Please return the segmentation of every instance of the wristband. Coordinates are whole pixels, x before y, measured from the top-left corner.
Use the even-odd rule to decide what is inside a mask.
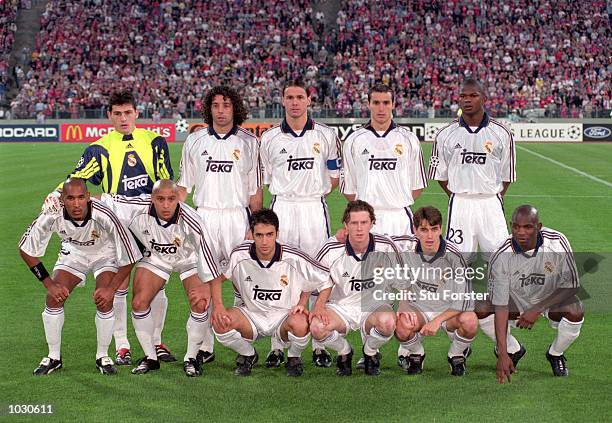
[[[49,275],[48,271],[47,271],[42,262],[40,262],[34,266],[33,265],[30,269],[39,281],[45,281],[43,280],[50,276]]]

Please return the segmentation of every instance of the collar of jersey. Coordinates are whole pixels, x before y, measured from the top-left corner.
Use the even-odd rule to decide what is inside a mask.
[[[534,248],[533,254],[530,255],[523,251],[518,243],[518,241],[517,243],[513,237],[511,242],[513,250],[515,253],[524,255],[526,257],[535,257],[539,249],[543,244],[543,239],[542,235],[540,231],[538,231],[536,245],[535,250]]]
[[[443,256],[445,252],[446,246],[446,242],[442,236],[440,236],[440,244],[438,250],[430,260],[427,260],[424,255],[420,241],[417,238],[417,243],[415,248],[415,252],[417,252],[423,261],[431,264],[432,263],[437,259]]]
[[[313,130],[314,128],[314,122],[309,116],[304,127],[299,135],[295,132],[293,130],[288,124],[284,118],[282,122],[280,127],[282,132],[290,134],[294,137],[303,137],[308,130]]]
[[[208,133],[213,136],[217,139],[224,140],[228,139],[231,136],[236,134],[238,129],[238,128],[235,124],[230,131],[222,137],[215,131],[212,125],[208,126]]]
[[[130,141],[134,140],[133,134],[129,134],[125,135],[126,134],[122,135],[122,141]]]
[[[475,131],[472,131],[468,124],[465,121],[462,115],[459,119],[459,123],[461,127],[462,126],[470,133],[478,133],[480,130],[488,125],[490,120],[489,115],[485,112],[483,116],[483,118],[478,127]]]
[[[67,212],[66,208],[64,208],[64,212],[63,214],[65,219],[71,222],[74,226],[79,227],[84,227],[88,222],[91,218],[92,212],[92,207],[91,202],[90,200],[87,204],[87,212],[85,217],[81,224],[79,224],[74,220],[71,218]]]
[[[379,138],[383,138],[387,136],[389,132],[396,128],[397,128],[397,124],[392,120],[391,123],[387,129],[383,134],[384,135],[379,135],[378,131],[376,131],[373,127],[370,120],[363,127],[371,131],[375,136]]]
[[[250,247],[249,250],[250,257],[258,263],[261,268],[270,268],[273,264],[281,259],[282,253],[282,247],[277,241],[275,244],[275,251],[273,256],[269,263],[265,265],[261,262],[257,256],[256,252],[255,243],[253,242]]]
[[[368,246],[366,250],[361,259],[356,255],[354,250],[349,241],[348,236],[345,242],[346,250],[348,255],[352,256],[356,261],[364,261],[368,258],[367,257],[370,252],[374,251],[375,247],[375,242],[374,237],[370,232],[369,237],[369,241]]]
[[[149,215],[155,217],[157,224],[165,228],[169,227],[172,224],[176,224],[178,220],[178,217],[180,209],[180,205],[178,203],[174,213],[170,220],[168,221],[164,224],[162,224],[158,216],[155,208],[153,204],[152,203],[149,209]]]

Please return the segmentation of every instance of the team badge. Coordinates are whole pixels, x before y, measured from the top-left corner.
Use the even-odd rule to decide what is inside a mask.
[[[179,237],[175,237],[172,243],[177,247],[180,247],[181,245],[181,239]]]
[[[312,147],[312,149],[314,154],[319,154],[320,152],[320,144],[318,143],[314,143]]]
[[[137,160],[134,154],[129,154],[127,160],[127,164],[131,167],[132,167],[136,166],[137,162]]]
[[[100,238],[100,237],[96,230],[92,230],[91,237],[92,235],[92,238],[96,239]]]
[[[403,153],[403,145],[401,144],[396,144],[394,150],[396,154],[401,156]]]
[[[549,261],[548,261],[544,263],[544,271],[549,274],[553,272],[554,268],[553,269],[553,264]]]
[[[240,150],[238,149],[234,149],[232,155],[235,161],[238,161],[240,158]]]
[[[280,280],[280,284],[283,286],[287,286],[289,282],[287,275],[281,275]]]
[[[486,140],[484,144],[484,148],[487,153],[492,153],[493,149],[493,142],[490,140]]]

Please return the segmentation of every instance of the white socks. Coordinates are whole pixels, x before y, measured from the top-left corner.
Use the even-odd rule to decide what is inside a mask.
[[[415,333],[411,338],[404,342],[400,342],[400,346],[398,351],[398,355],[403,356],[408,356],[412,354],[424,355],[424,348],[422,342],[422,337],[419,333]]]
[[[351,352],[351,348],[349,344],[343,335],[341,335],[338,331],[334,330],[328,337],[320,341],[321,344],[331,349],[336,351],[340,355],[345,355]]]
[[[301,357],[302,353],[307,346],[310,339],[310,334],[308,334],[303,337],[298,337],[291,332],[288,332],[288,336],[289,346],[287,356],[288,358],[293,357]]]
[[[363,348],[364,348],[364,353],[369,356],[374,356],[377,352],[380,347],[390,340],[393,334],[387,336],[379,332],[376,327],[372,327],[369,333],[366,337]]]
[[[114,302],[113,304],[115,320],[114,327],[115,349],[118,350],[123,348],[130,349],[130,345],[127,336],[127,299],[128,289],[123,290],[117,290],[114,297]]]
[[[565,351],[577,338],[579,336],[584,319],[579,322],[572,322],[564,318],[562,318],[557,327],[557,336],[550,347],[548,352],[552,355],[557,356],[563,355]]]
[[[207,310],[203,313],[196,313],[192,310],[186,324],[188,347],[183,361],[187,361],[191,358],[195,358],[199,348],[202,343],[204,332],[204,328],[207,324],[210,327]]]
[[[112,340],[115,320],[114,311],[113,309],[107,312],[103,312],[96,310],[95,322],[97,337],[97,346],[96,359],[108,356],[108,350]]]
[[[220,334],[214,331],[218,341],[223,345],[233,350],[241,355],[247,356],[251,356],[255,354],[255,350],[250,342],[244,338],[242,336],[237,330],[233,329],[225,333]]]
[[[51,308],[46,306],[42,314],[42,318],[45,332],[46,339],[48,344],[49,352],[48,357],[57,360],[61,359],[61,334],[64,322],[64,311],[63,306],[59,308]]]
[[[463,356],[465,350],[470,346],[474,339],[475,338],[465,338],[460,335],[459,334],[457,329],[454,333],[450,348],[449,347],[448,356],[450,358],[458,356]]]
[[[157,361],[157,356],[153,342],[152,337],[154,330],[154,320],[151,314],[151,307],[146,310],[141,312],[132,311],[132,321],[137,337],[146,357]]]
[[[151,312],[154,320],[153,345],[159,345],[162,343],[161,336],[164,326],[168,304],[168,300],[164,288],[162,288],[157,294],[152,301],[150,306],[151,308]]]
[[[492,314],[483,319],[479,319],[479,325],[483,332],[489,337],[496,343],[495,331],[494,314]],[[510,326],[509,324],[507,331],[507,352],[510,354],[514,354],[520,350],[520,344],[516,339],[511,333]]]

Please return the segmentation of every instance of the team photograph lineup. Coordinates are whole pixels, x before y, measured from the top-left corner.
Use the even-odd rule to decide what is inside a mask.
[[[65,302],[92,273],[96,352],[90,351],[92,371],[115,376],[123,365],[136,376],[162,369],[169,363],[181,360],[185,376],[205,376],[220,348],[236,353],[234,375],[247,377],[258,363],[269,370],[284,366],[287,376],[308,376],[311,367],[334,368],[337,376],[351,376],[356,369],[368,376],[380,375],[383,361],[396,362],[397,376],[427,374],[425,339],[446,332],[449,342],[446,360],[451,376],[469,376],[474,339],[484,335],[488,340],[489,362],[491,378],[502,384],[520,378],[520,361],[529,352],[517,338],[525,338],[541,316],[552,327],[548,349],[532,353],[547,361],[553,377],[571,375],[566,355],[588,321],[579,294],[581,283],[570,240],[558,228],[544,227],[540,216],[547,213],[535,201],[505,210],[505,197],[518,177],[515,142],[509,129],[486,112],[488,89],[478,80],[465,78],[457,92],[461,114],[436,133],[429,161],[424,156],[419,139],[410,129],[395,122],[393,114],[397,99],[388,84],[374,84],[368,92],[369,120],[341,142],[334,129],[310,118],[310,88],[300,79],[287,82],[281,90],[284,119],[259,137],[241,127],[249,116],[240,92],[228,86],[215,86],[203,97],[202,114],[206,127],[190,134],[182,146],[179,169],[173,169],[167,141],[155,132],[135,127],[139,113],[131,91],[115,91],[110,97],[106,114],[114,129],[86,148],[74,169],[56,177],[38,215],[19,240],[19,255],[46,291],[42,320],[48,350],[32,374],[61,378],[60,369],[70,366],[70,355],[62,355],[62,346],[79,341],[62,335]],[[169,302],[166,286],[173,272],[181,279],[189,309],[185,319],[186,345],[167,345],[162,338]],[[435,182],[448,197],[448,209],[413,205]],[[49,271],[41,260],[54,233],[62,240],[57,261]],[[327,198],[336,189],[344,198],[340,222],[332,222]],[[269,350],[261,361],[253,341],[269,337]],[[380,349],[391,343],[396,356],[382,356]],[[223,290],[233,290],[233,304],[224,301]],[[348,342],[352,331],[359,332],[362,343]],[[135,356],[135,339],[144,356]],[[90,193],[91,186],[99,186],[99,194]],[[303,358],[310,347],[313,360]],[[477,279],[484,289],[476,293]]]

